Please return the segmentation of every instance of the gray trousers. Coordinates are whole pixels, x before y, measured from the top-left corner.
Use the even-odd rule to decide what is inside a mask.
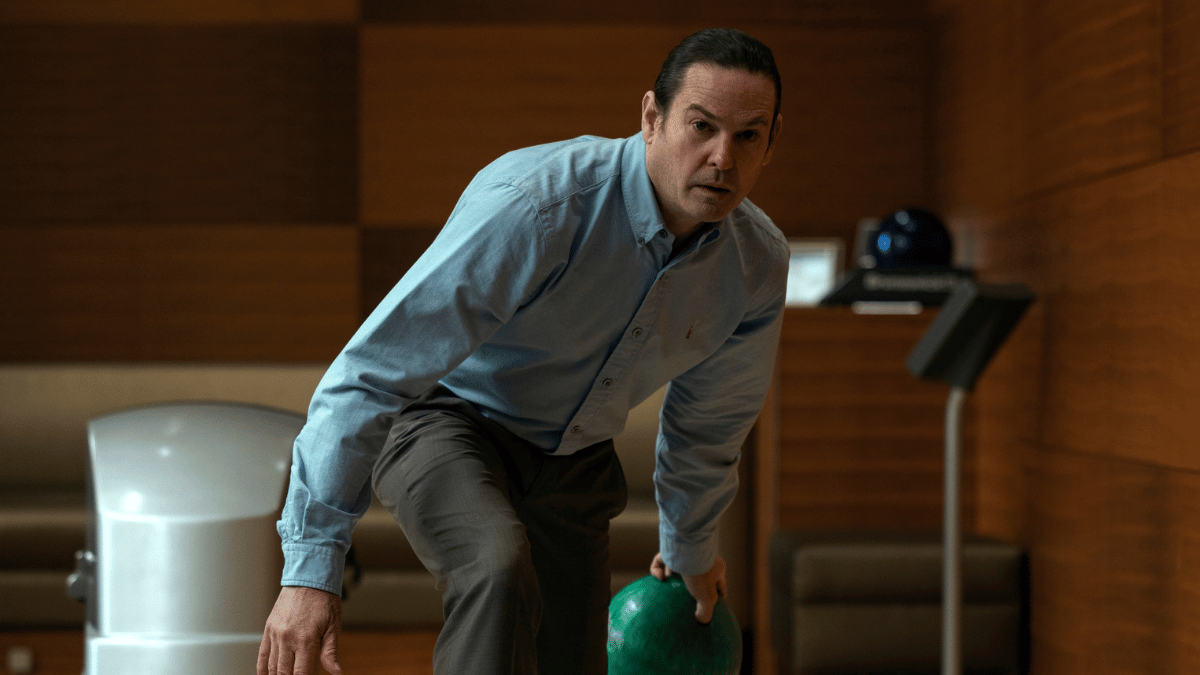
[[[610,578],[608,561],[609,521],[625,508],[627,492],[625,478],[610,440],[565,457],[547,455],[483,416],[471,405],[438,386],[397,418],[373,471],[372,484],[379,499],[389,509],[442,592],[445,622],[435,647],[434,672],[438,675],[574,675],[607,673],[606,641]]]

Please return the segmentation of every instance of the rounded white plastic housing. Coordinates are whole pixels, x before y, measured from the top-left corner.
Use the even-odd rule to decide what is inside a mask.
[[[282,560],[275,526],[289,474],[292,445],[303,424],[303,415],[253,405],[203,402],[170,404],[134,409],[94,419],[88,424],[94,516],[95,583],[86,640],[85,673],[213,675],[253,671],[265,621],[278,592]]]

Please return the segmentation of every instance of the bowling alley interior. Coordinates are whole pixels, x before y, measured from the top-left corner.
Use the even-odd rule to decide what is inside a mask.
[[[740,674],[1188,675],[1200,671],[1200,89],[1200,5],[1190,0],[614,0],[610,2],[314,0],[9,0],[0,4],[0,648],[6,674],[252,673],[263,624],[277,593],[282,562],[276,526],[294,440],[318,380],[360,324],[431,243],[475,172],[509,150],[587,135],[619,139],[639,133],[640,104],[672,45],[702,27],[736,27],[769,45],[781,72],[783,129],[750,199],[771,217],[793,249],[787,301],[771,390],[740,455],[738,497],[720,519],[720,552],[728,564],[727,604],[740,630]],[[348,675],[429,674],[442,611],[437,589],[387,512],[373,505],[356,529],[346,575],[340,661]],[[610,530],[614,593],[647,573],[659,540],[652,473],[661,393],[635,408],[617,444],[630,489],[629,505]],[[938,265],[882,262],[918,212],[949,237]]]

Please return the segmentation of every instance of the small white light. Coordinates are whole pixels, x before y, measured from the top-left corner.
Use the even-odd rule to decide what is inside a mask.
[[[8,672],[14,674],[25,674],[34,672],[34,656],[32,650],[26,647],[16,646],[8,648],[6,663]]]
[[[141,510],[143,503],[143,496],[141,493],[132,491],[125,494],[121,502],[122,510],[128,513],[136,513]]]

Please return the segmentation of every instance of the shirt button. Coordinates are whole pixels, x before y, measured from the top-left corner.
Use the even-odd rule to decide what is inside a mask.
[[[664,238],[667,236],[667,232],[665,230],[661,230],[657,233],[660,238]]]
[[[583,430],[581,426],[577,425],[573,427],[572,427],[570,431],[571,434],[575,434],[576,435],[580,434]]]
[[[646,242],[646,238],[643,236],[639,236],[637,241],[639,245],[644,245]]]
[[[640,338],[643,333],[643,329],[639,327],[635,327],[632,331],[632,336],[636,338]]]
[[[603,387],[608,388],[612,387],[614,383],[614,381],[610,378],[606,378],[602,383]]]

